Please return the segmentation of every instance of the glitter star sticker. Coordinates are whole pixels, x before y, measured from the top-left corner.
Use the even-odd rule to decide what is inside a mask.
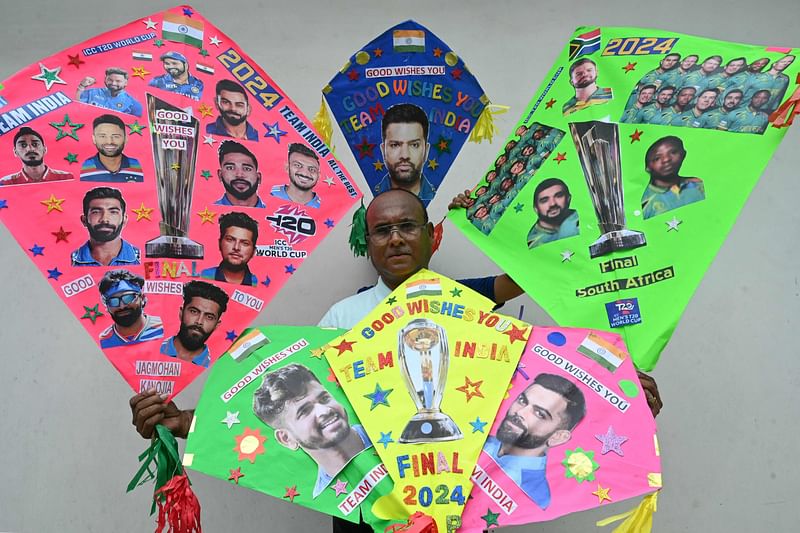
[[[485,523],[485,527],[488,529],[490,525],[495,525],[495,526],[499,525],[498,522],[499,513],[493,513],[490,508],[487,508],[486,514],[480,517]]]
[[[678,231],[678,226],[683,222],[674,216],[671,220],[664,222],[666,223],[668,227],[667,232],[672,231]]]
[[[527,328],[519,328],[513,324],[511,326],[511,330],[507,330],[503,333],[509,336],[509,341],[511,345],[517,340],[526,341],[525,335],[528,330]]]
[[[73,66],[79,69],[81,64],[85,64],[85,61],[84,61],[80,58],[79,54],[71,55],[67,54],[68,60],[68,64]]]
[[[76,132],[85,125],[82,123],[73,123],[67,114],[65,114],[63,120],[60,122],[49,122],[50,125],[58,130],[58,133],[55,139],[57,141],[65,137],[70,137],[77,141],[80,140]],[[66,131],[68,127],[70,131]]]
[[[143,80],[146,78],[144,77],[150,74],[150,71],[146,71],[144,67],[133,67],[132,69],[132,73],[131,75],[135,77],[139,77]]]
[[[621,445],[628,440],[628,437],[619,435],[616,434],[612,426],[609,426],[607,432],[604,434],[596,434],[595,438],[603,444],[601,451],[601,455],[604,455],[612,451],[623,458],[624,455],[622,448],[621,450]]]
[[[209,223],[213,224],[215,221],[216,213],[209,210],[207,205],[203,211],[197,213],[197,215],[201,217],[201,224]]]
[[[221,420],[221,424],[222,423],[226,424],[227,428],[231,429],[233,425],[241,423],[238,417],[240,412],[238,411],[234,412],[226,411],[227,414],[226,417]]]
[[[83,319],[87,319],[91,320],[92,324],[95,324],[98,317],[103,316],[105,314],[99,311],[99,304],[95,304],[94,306],[90,307],[85,305],[83,306],[85,311],[84,315],[79,318]]]
[[[209,38],[209,44],[212,45],[219,47],[221,43],[221,41],[216,35]]]
[[[428,168],[433,169],[431,170],[436,170],[436,169],[439,165],[435,158],[433,159],[428,160],[427,164]]]
[[[453,80],[460,80],[463,72],[460,68],[453,68],[450,73]]]
[[[239,481],[240,478],[245,476],[246,475],[241,472],[241,467],[237,467],[236,469],[229,469],[230,475],[227,479],[235,482],[234,483],[238,485]]]
[[[475,382],[471,381],[469,377],[465,376],[465,385],[458,387],[457,386],[455,390],[462,392],[466,395],[466,402],[468,402],[474,397],[485,398],[480,390],[483,380],[477,381]]]
[[[198,112],[200,113],[201,117],[201,118],[205,118],[210,117],[213,115],[213,108],[207,104],[205,103],[201,103],[198,107]]]
[[[643,132],[637,129],[635,129],[634,133],[629,136],[631,139],[631,144],[633,144],[633,143],[641,140],[640,138],[643,133]]]
[[[380,385],[376,382],[374,391],[363,396],[368,399],[372,402],[370,408],[371,411],[375,409],[377,406],[382,405],[389,407],[388,397],[394,389],[382,389]]]
[[[269,124],[265,122],[263,124],[265,128],[265,132],[264,137],[271,137],[276,143],[280,144],[281,138],[282,136],[287,134],[287,132],[280,129],[278,120],[273,124]]]
[[[60,226],[58,231],[56,232],[52,232],[50,233],[56,237],[56,243],[61,242],[68,242],[68,236],[72,233],[64,230],[63,226]]]
[[[384,445],[384,449],[386,449],[390,443],[396,442],[391,438],[391,431],[387,433],[381,432],[380,433],[381,435],[377,442]]]
[[[154,208],[149,208],[145,206],[143,202],[141,202],[140,207],[132,210],[133,213],[136,214],[136,221],[145,220],[151,220],[151,214]]]
[[[78,157],[76,153],[74,153],[68,152],[64,159],[64,161],[65,159],[68,163],[73,164],[78,162]]]
[[[59,271],[57,267],[55,268],[46,270],[48,271],[48,279],[53,279],[57,281],[60,276],[64,274],[63,273]]]
[[[575,253],[569,250],[564,250],[566,251],[561,252],[562,262],[571,262],[571,258],[572,258],[574,254]]]
[[[297,487],[298,486],[294,485],[291,487],[285,487],[285,493],[283,497],[284,498],[288,498],[291,503],[292,501],[292,504],[295,497],[300,495],[301,494],[297,491]]]
[[[435,145],[435,147],[438,151],[440,155],[443,153],[451,153],[450,145],[452,140],[440,135],[440,136]]]
[[[47,92],[51,89],[54,84],[66,84],[66,82],[62,79],[59,76],[61,70],[60,66],[53,69],[49,69],[43,64],[39,62],[40,73],[31,77],[31,79],[44,82]]]
[[[327,177],[327,178],[323,180],[323,184],[324,183],[329,187],[333,186],[335,182],[334,183],[334,179],[330,176]]]
[[[330,346],[337,349],[339,356],[346,351],[353,352],[352,346],[358,342],[356,341],[348,341],[344,339],[337,345]]]
[[[204,138],[203,143],[209,145],[213,147],[213,146],[216,141],[213,137],[212,135],[204,135]]]
[[[463,291],[463,290],[456,287],[454,287],[450,292],[453,297],[460,297]]]
[[[336,498],[347,492],[347,482],[340,479],[337,479],[336,483],[332,486],[330,488],[336,492]]]
[[[373,162],[374,169],[379,172],[384,170],[384,166],[383,162],[379,161],[375,161],[377,162]]]
[[[556,100],[552,98],[545,103],[545,108],[547,109],[551,109],[556,102]]]
[[[146,25],[146,29],[157,29],[157,23],[153,21],[149,16],[148,19],[141,21]]]
[[[480,417],[478,417],[473,421],[469,422],[473,429],[473,433],[479,432],[484,433],[484,429],[488,422],[480,420]]]
[[[630,63],[632,62],[628,62],[622,69],[624,70],[626,74],[634,70],[637,64],[636,62]]]
[[[333,228],[334,226],[334,222],[332,219],[328,218],[324,221],[325,226],[329,228]]]
[[[557,153],[557,155],[554,159],[557,163],[558,164],[560,165],[561,162],[566,160],[566,153]]]
[[[347,75],[350,81],[357,81],[359,78],[359,73],[355,70],[350,70]]]
[[[373,157],[373,151],[376,145],[373,143],[369,143],[366,137],[362,137],[362,142],[354,147],[358,150],[359,158],[362,159],[367,156],[371,158]]]
[[[47,207],[47,214],[54,210],[58,211],[63,212],[63,208],[61,204],[66,200],[64,199],[57,199],[52,193],[49,198],[45,200],[40,201],[41,204]]]
[[[202,170],[201,173],[201,177],[205,178],[207,180],[211,178],[212,176],[211,172],[208,170]]]
[[[603,488],[598,482],[598,486],[596,491],[592,492],[592,494],[598,496],[598,503],[603,503],[604,500],[612,501],[609,495],[610,487]]]
[[[226,332],[226,340],[230,341],[234,341],[237,337],[235,330],[230,330]]]
[[[35,243],[34,243],[33,247],[28,250],[33,253],[33,257],[40,256],[44,256],[43,251],[45,247],[39,245]]]

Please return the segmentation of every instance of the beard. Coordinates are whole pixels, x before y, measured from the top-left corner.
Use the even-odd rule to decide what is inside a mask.
[[[230,183],[223,180],[223,184],[226,191],[228,193],[235,198],[239,200],[246,200],[256,194],[259,185],[258,181],[252,184],[248,181],[239,179],[233,179]],[[248,189],[240,190],[234,187],[233,185],[238,182],[243,182],[249,185]]]
[[[536,212],[539,216],[539,220],[547,224],[554,226],[560,226],[563,221],[572,213],[568,206],[563,207],[565,208],[561,208],[557,215],[552,216],[548,216],[548,214],[543,214]]]
[[[177,337],[183,346],[185,348],[190,351],[198,350],[204,346],[206,341],[212,332],[207,333],[197,326],[186,326],[185,324],[181,324]]]
[[[421,181],[421,168],[417,166],[409,160],[403,160],[393,165],[387,165],[388,170],[391,181],[399,185],[412,186]],[[409,166],[410,170],[398,170],[398,168],[401,164]]]
[[[107,157],[116,157],[122,154],[125,146],[121,146],[111,149],[106,149],[99,146],[95,146],[100,154]]]
[[[496,437],[501,443],[506,444],[525,449],[534,449],[540,447],[546,443],[550,436],[540,436],[532,435],[523,425],[521,420],[517,417],[513,415],[509,416],[507,415],[501,423],[498,429]]]
[[[581,79],[575,83],[574,88],[579,89],[587,87],[595,83],[596,79],[597,78],[591,78],[587,77]]]
[[[240,125],[246,121],[247,117],[246,115],[240,115],[229,112],[221,112],[224,121],[231,125],[236,126]]]
[[[120,236],[122,229],[122,223],[118,226],[107,224],[99,224],[87,227],[91,239],[98,242],[111,242]]]
[[[301,190],[306,191],[312,190],[316,184],[312,177],[306,175],[301,173],[295,173],[290,176],[290,180],[294,186]],[[312,180],[308,184],[301,182],[296,179],[298,176],[307,180]]]
[[[41,158],[31,159],[26,156],[23,160],[23,162],[24,166],[35,167],[39,166],[43,164],[43,158]],[[33,157],[37,157],[35,153]]]
[[[325,449],[335,447],[346,439],[350,432],[350,427],[346,420],[345,419],[340,430],[330,437],[325,437],[321,428],[319,432],[319,436],[310,437],[306,440],[299,441],[301,445],[304,449]],[[329,419],[321,420],[320,424],[323,424],[331,420]],[[340,414],[336,412],[335,418],[340,419],[342,418]]]
[[[139,306],[135,309],[125,309],[111,313],[113,321],[118,325],[122,327],[128,327],[133,325],[143,315],[143,310],[141,306]]]

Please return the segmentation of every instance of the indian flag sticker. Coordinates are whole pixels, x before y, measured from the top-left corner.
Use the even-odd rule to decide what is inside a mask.
[[[242,360],[259,348],[269,343],[270,341],[264,334],[257,329],[253,329],[239,337],[229,349],[228,351],[231,357],[236,361]]]
[[[198,71],[208,74],[212,75],[216,72],[215,71],[214,67],[205,63],[197,62],[195,66]]]
[[[433,279],[423,279],[406,284],[406,298],[409,299],[422,296],[430,296],[441,295],[442,291],[440,281],[437,277]]]
[[[162,38],[166,40],[177,42],[181,42],[201,49],[203,45],[203,39],[204,25],[202,22],[183,16],[168,12],[164,14],[162,25]]]
[[[425,52],[425,32],[421,30],[393,30],[393,46],[395,52]]]
[[[601,337],[591,332],[582,342],[577,349],[579,353],[593,360],[608,370],[613,373],[620,366],[627,356],[625,352]]]
[[[152,53],[140,50],[132,50],[132,57],[134,60],[145,61],[152,61],[153,57]]]

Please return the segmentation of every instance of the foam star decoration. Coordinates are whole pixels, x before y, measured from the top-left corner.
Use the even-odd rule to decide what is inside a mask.
[[[82,123],[72,123],[68,115],[65,114],[62,122],[49,122],[50,125],[58,130],[58,133],[55,139],[57,141],[65,137],[70,137],[77,141],[80,140],[76,132],[85,125]],[[69,128],[68,132],[65,130]]]
[[[334,222],[332,219],[328,218],[324,221],[325,226],[329,228],[333,228],[334,226]]]
[[[575,253],[569,250],[564,250],[566,251],[561,252],[562,261],[560,262],[571,262],[571,260],[574,254]]]
[[[398,297],[392,296],[387,299],[387,304],[390,305],[394,305],[396,302]]]
[[[153,44],[155,46],[160,48],[160,47],[164,46],[163,40],[159,39],[156,39]]]
[[[460,80],[463,72],[460,68],[453,68],[450,73],[454,81],[455,80]]]
[[[238,411],[234,412],[226,411],[227,414],[225,418],[221,420],[221,424],[222,423],[226,424],[228,429],[231,429],[233,425],[241,423],[238,417],[240,412]]]
[[[340,479],[337,479],[336,483],[332,486],[330,488],[336,492],[336,498],[347,492],[347,482]]]
[[[370,408],[371,411],[375,409],[377,406],[382,405],[389,407],[388,397],[394,389],[382,389],[378,382],[377,384],[376,382],[374,391],[363,396],[368,399],[372,402]]]
[[[58,231],[56,232],[52,232],[50,233],[56,237],[56,243],[61,242],[68,242],[68,236],[73,232],[65,231],[63,227],[64,226],[60,226]]]
[[[264,137],[270,137],[274,139],[276,143],[280,144],[281,137],[288,133],[285,131],[280,129],[278,120],[273,124],[269,124],[265,122],[263,124],[266,130]]]
[[[234,341],[237,337],[235,330],[230,330],[226,332],[226,340],[230,341]]]
[[[267,277],[261,282],[265,287],[269,287],[269,286],[271,282],[271,278],[269,276],[265,276]]]
[[[99,304],[95,304],[95,305],[91,307],[84,305],[85,313],[79,318],[83,319],[87,319],[91,320],[92,324],[96,323],[97,318],[105,315],[99,309]]]
[[[384,166],[383,162],[379,161],[377,161],[373,163],[374,169],[379,172],[384,170]]]
[[[488,422],[480,420],[480,417],[478,417],[473,421],[469,422],[473,429],[473,433],[479,432],[484,433],[484,429]]]
[[[229,469],[230,475],[228,479],[229,480],[234,481],[234,483],[238,485],[239,481],[240,478],[245,476],[246,475],[241,472],[241,467],[237,467],[236,469]]]
[[[513,324],[511,326],[511,330],[507,330],[503,333],[509,336],[509,341],[512,345],[516,340],[525,341],[527,340],[525,336],[528,330],[527,326],[526,328],[519,328]]]
[[[202,48],[199,52],[199,53],[202,57],[206,57],[210,54],[209,53],[205,48]]]
[[[457,386],[455,390],[462,392],[466,395],[466,402],[468,402],[474,397],[485,398],[480,390],[483,380],[477,381],[475,382],[471,381],[469,377],[465,376],[465,385],[458,387]]]
[[[44,82],[47,92],[51,89],[54,84],[66,84],[66,82],[62,79],[59,76],[61,70],[60,66],[53,69],[49,69],[43,64],[39,62],[40,73],[31,77],[31,79]]]
[[[566,153],[557,153],[557,155],[554,159],[557,163],[558,164],[560,165],[561,162],[566,160]]]
[[[436,169],[439,165],[435,158],[433,159],[428,160],[427,164],[428,168],[433,169],[431,170],[436,170]]]
[[[4,199],[0,199],[0,209],[7,209],[8,207],[8,201]]]
[[[377,58],[383,57],[382,56],[383,51],[381,48],[377,48],[373,50],[373,55]]]
[[[48,278],[46,279],[53,279],[57,281],[62,274],[63,276],[63,273],[59,271],[57,267],[54,267],[56,268],[46,270],[48,271]]]
[[[641,140],[640,138],[643,133],[643,132],[635,128],[635,132],[629,136],[631,139],[631,144],[633,144],[633,143]]]
[[[433,49],[433,53],[434,57],[441,57],[441,56],[443,52],[439,47],[437,47]]]
[[[68,152],[66,157],[63,159],[67,161],[67,162],[71,164],[76,163],[78,159],[77,154],[69,152]]]
[[[212,45],[219,47],[221,43],[221,41],[216,35],[209,38],[209,44]]]
[[[666,223],[668,227],[666,232],[673,231],[673,230],[677,232],[678,231],[678,227],[682,222],[683,221],[679,220],[674,216],[671,220],[666,222]]]
[[[373,151],[377,144],[369,143],[366,137],[362,137],[362,142],[354,147],[358,150],[360,160],[367,156],[371,158],[373,157]]]
[[[333,186],[335,182],[331,176],[328,176],[323,182],[329,186],[327,187],[329,187]]]
[[[604,500],[612,501],[609,495],[610,487],[603,488],[598,482],[598,487],[596,491],[592,492],[592,494],[598,496],[598,503],[602,504]]]
[[[45,247],[39,245],[35,243],[34,243],[33,247],[28,250],[32,252],[33,256],[33,257],[40,256],[44,256],[43,251]]]
[[[628,440],[628,437],[619,435],[616,434],[612,426],[609,426],[607,432],[604,434],[596,434],[595,438],[603,444],[601,451],[601,455],[604,455],[612,451],[623,458],[624,455],[622,448],[621,450],[621,445]]]
[[[384,445],[384,449],[388,449],[387,448],[390,443],[396,442],[391,438],[391,431],[387,433],[381,432],[380,433],[381,435],[377,442]]]
[[[74,66],[78,69],[79,69],[81,64],[85,64],[85,60],[84,62],[80,57],[79,54],[71,55],[68,54],[68,64]]]
[[[358,342],[356,341],[348,341],[343,338],[340,344],[330,346],[333,348],[337,348],[338,352],[337,356],[339,356],[346,351],[353,352],[352,346]]]
[[[144,77],[150,74],[150,71],[146,71],[144,67],[133,67],[132,70],[132,76],[136,77],[140,77],[143,81],[146,78]],[[155,42],[158,43],[158,41]],[[155,45],[158,46],[158,44]]]
[[[636,62],[630,63],[632,62],[628,62],[622,69],[626,71],[624,72],[627,74],[632,71],[636,69],[635,68],[637,64]]]
[[[204,138],[203,143],[208,145],[213,146],[216,141],[213,137],[212,135],[204,135]]]
[[[295,497],[300,495],[300,494],[297,490],[297,486],[295,485],[291,487],[285,487],[285,493],[283,497],[284,498],[288,498],[292,504]]]
[[[359,78],[359,74],[356,70],[352,69],[348,74],[348,77],[350,81],[357,81]]]
[[[556,102],[556,100],[552,98],[545,103],[545,108],[547,109],[551,109]]]
[[[136,214],[136,221],[145,220],[151,220],[151,214],[154,208],[149,208],[145,206],[143,202],[141,202],[140,207],[132,210],[133,213]]]
[[[295,265],[290,264],[286,266],[285,267],[285,273],[288,274],[292,274],[296,271],[296,267],[293,266]]]
[[[594,461],[593,457],[595,452],[590,450],[583,450],[580,446],[573,450],[565,450],[565,458],[561,463],[565,467],[565,474],[566,478],[574,478],[580,483],[584,481],[595,481],[595,476],[594,472],[599,468],[599,464]]]
[[[519,213],[523,211],[524,207],[525,206],[521,203],[517,203],[514,207],[514,211],[517,213]]]
[[[141,21],[146,25],[146,29],[157,29],[157,23],[152,20],[152,19],[148,17],[148,19]]]
[[[488,529],[491,525],[499,526],[498,521],[499,513],[493,513],[490,508],[487,508],[487,511],[485,515],[481,516],[485,523],[485,527]]]
[[[268,438],[260,434],[260,429],[245,428],[243,433],[235,437],[236,445],[232,450],[238,453],[238,460],[241,461],[245,459],[249,460],[251,464],[255,462],[256,456],[265,453],[265,449],[263,444]]]
[[[183,10],[183,14],[186,16],[191,18],[194,13],[191,8],[187,7],[184,7]]]
[[[201,118],[205,118],[210,117],[213,115],[213,108],[207,104],[203,102],[198,107],[198,112],[200,113],[201,117]]]
[[[440,155],[443,153],[451,153],[450,147],[452,140],[448,139],[441,135],[434,146],[438,151]]]
[[[463,290],[456,287],[454,287],[450,292],[453,297],[460,297],[463,291]]]
[[[197,213],[197,215],[201,217],[201,224],[209,223],[213,224],[215,221],[216,213],[209,210],[207,205],[203,211]]]
[[[211,172],[208,170],[202,170],[201,173],[201,177],[205,178],[207,180],[211,178],[212,176]]]
[[[315,349],[311,349],[310,352],[310,357],[315,357],[313,358],[321,359],[324,352],[324,348],[317,348]]]
[[[61,204],[66,200],[64,199],[56,199],[52,193],[49,198],[45,200],[40,201],[41,204],[47,207],[47,211],[48,215],[51,211],[55,210],[63,212],[63,208]]]

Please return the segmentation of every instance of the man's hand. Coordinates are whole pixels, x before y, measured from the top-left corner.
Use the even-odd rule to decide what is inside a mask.
[[[637,370],[637,374],[644,391],[648,405],[654,417],[658,415],[663,405],[657,386],[657,384],[653,377]]]
[[[96,79],[94,77],[88,76],[82,80],[79,84],[82,88],[85,88],[90,86],[96,83]]]
[[[448,209],[461,208],[466,208],[471,207],[474,203],[474,199],[470,198],[471,191],[467,188],[463,193],[459,193],[456,197],[453,198],[448,206]]]
[[[132,413],[132,422],[136,427],[137,432],[143,437],[147,439],[151,438],[156,424],[163,424],[174,436],[185,439],[189,431],[194,412],[193,410],[179,410],[173,401],[165,402],[168,395],[160,395],[154,390],[149,390],[132,397],[129,401]]]

